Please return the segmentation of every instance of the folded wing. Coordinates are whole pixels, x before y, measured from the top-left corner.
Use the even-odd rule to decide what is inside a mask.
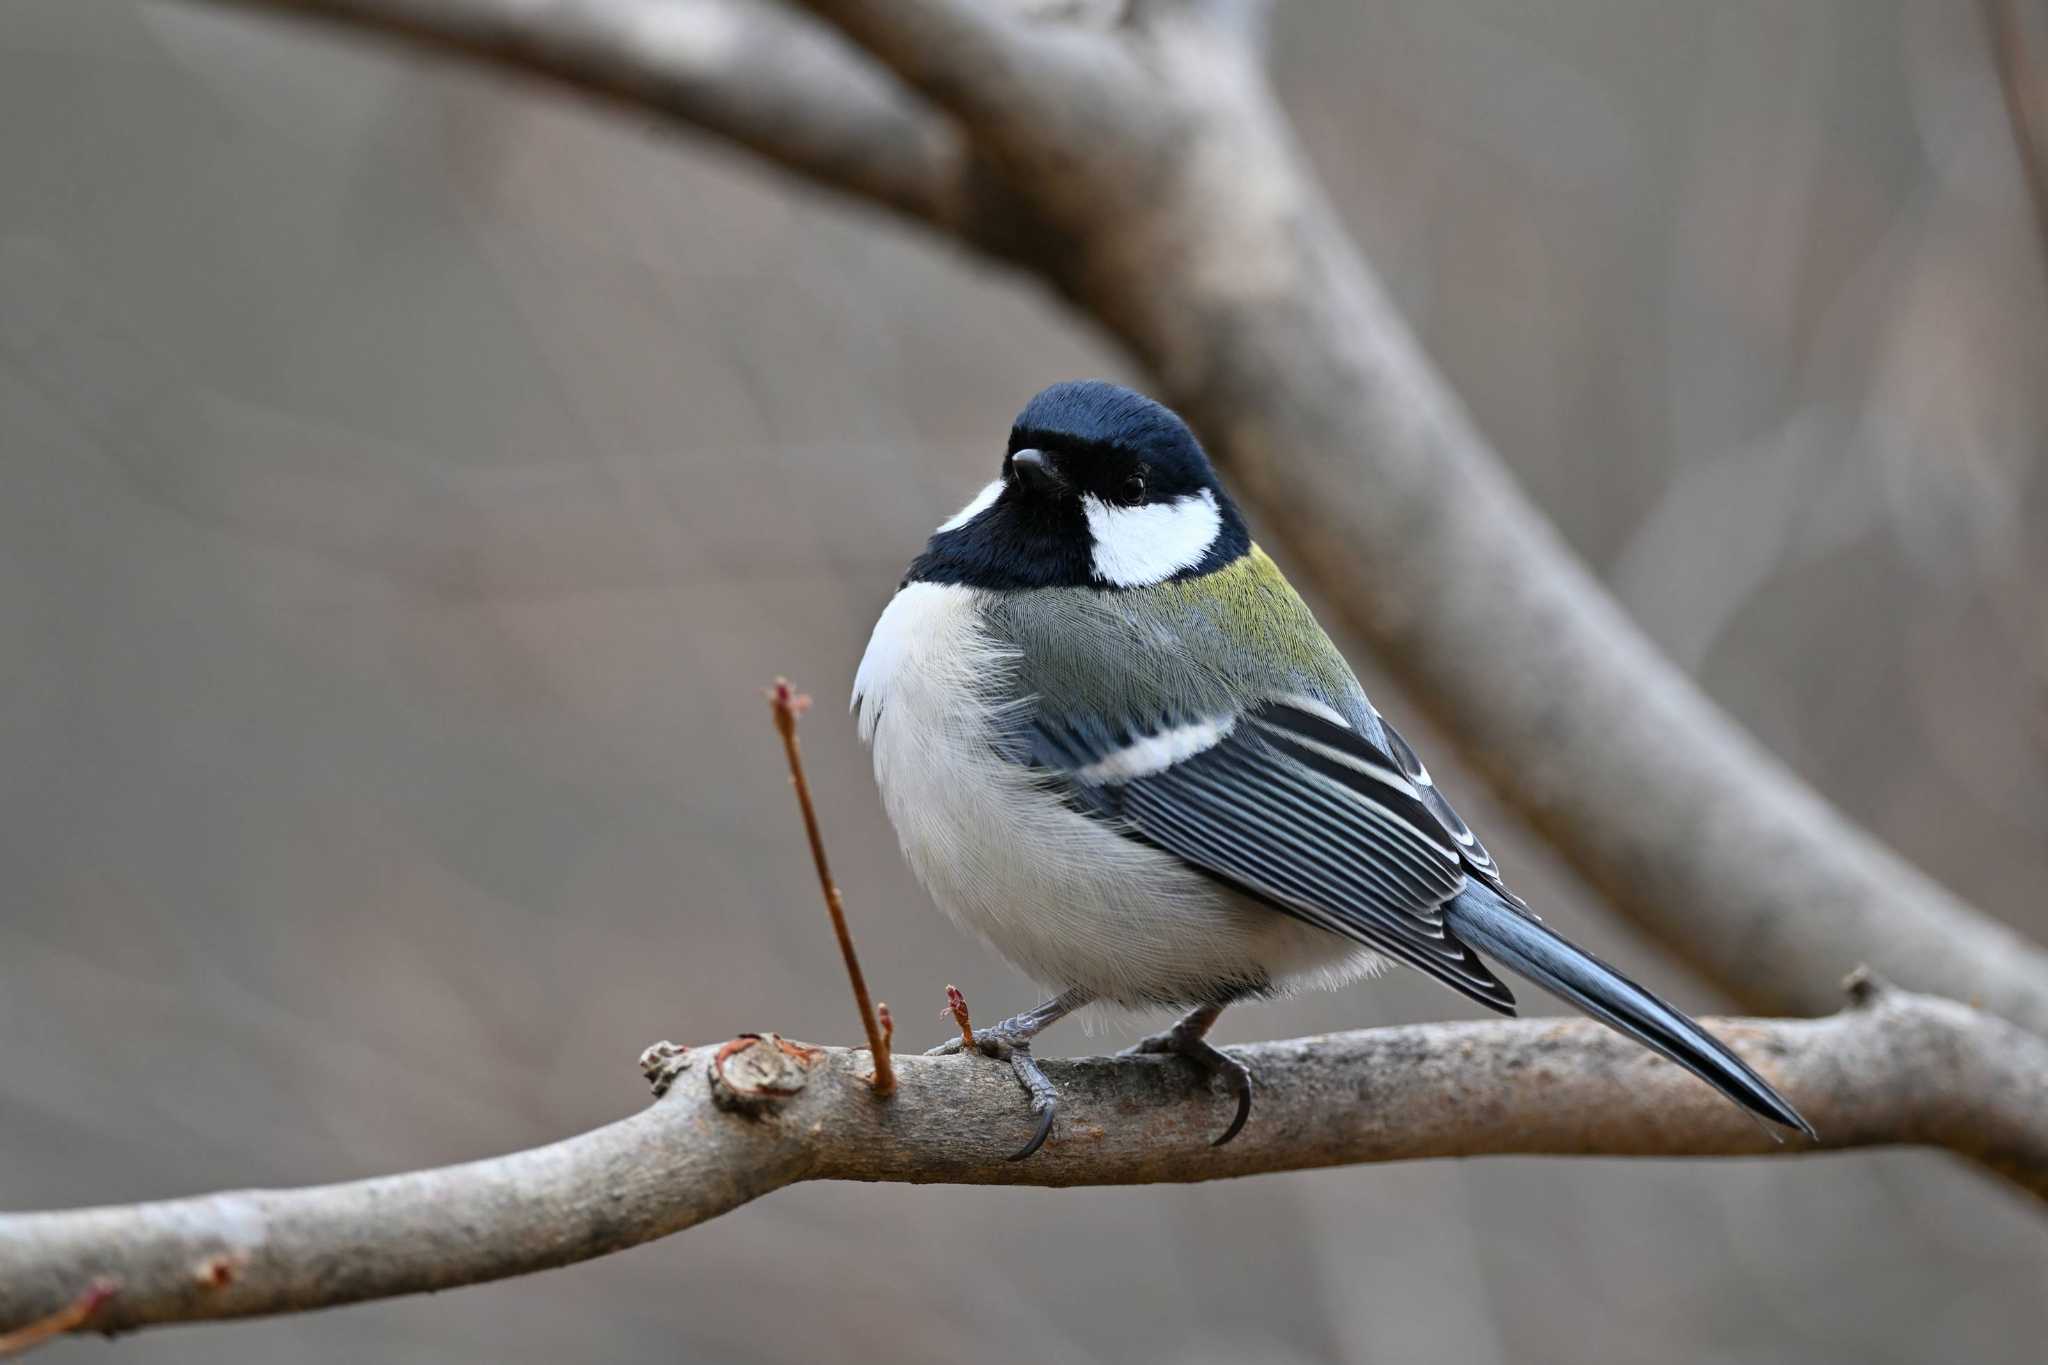
[[[1119,827],[1281,911],[1354,940],[1416,968],[1492,1009],[1513,1013],[1511,992],[1446,924],[1441,908],[1475,876],[1498,886],[1491,859],[1429,782],[1405,744],[1392,740],[1412,768],[1314,701],[1280,698],[1231,716],[1159,719],[1113,731],[1103,724],[1038,715],[1030,740],[1030,761],[1058,776],[1073,806]]]

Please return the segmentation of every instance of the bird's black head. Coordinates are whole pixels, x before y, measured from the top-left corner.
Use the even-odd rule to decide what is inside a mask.
[[[1013,424],[1000,477],[935,532],[925,551],[912,565],[905,580],[1003,589],[1082,586],[1106,589],[1134,587],[1213,572],[1245,554],[1251,542],[1241,517],[1185,423],[1172,410],[1128,389],[1100,380],[1056,384],[1033,397]]]

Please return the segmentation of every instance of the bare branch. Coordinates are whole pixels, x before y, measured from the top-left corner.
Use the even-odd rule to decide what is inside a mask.
[[[750,1035],[715,1048],[665,1049],[673,1089],[642,1114],[548,1147],[441,1169],[307,1189],[233,1192],[153,1204],[0,1216],[0,1331],[59,1311],[96,1277],[118,1279],[120,1296],[97,1306],[91,1330],[295,1311],[489,1281],[603,1255],[701,1223],[771,1190],[806,1179],[1067,1186],[1191,1181],[1342,1164],[1478,1155],[1741,1156],[1816,1150],[1802,1141],[1779,1146],[1750,1119],[1682,1071],[1589,1020],[1524,1020],[1412,1026],[1256,1045],[1239,1050],[1262,1080],[1259,1112],[1233,1146],[1207,1145],[1224,1099],[1173,1059],[1134,1057],[1045,1063],[1065,1096],[1061,1133],[1032,1161],[1007,1161],[1030,1122],[1008,1068],[965,1058],[900,1057],[896,1098],[876,1100],[861,1050],[815,1049]],[[1864,979],[1849,1009],[1817,1021],[1722,1020],[1717,1030],[1815,1122],[1828,1150],[1895,1144],[1943,1145],[2048,1198],[2048,1042],[1962,1005],[1883,989]]]
[[[1142,71],[1127,51],[1089,22],[1101,17],[1092,6],[1057,14],[1034,13],[1010,0],[798,0],[803,6],[842,31],[910,86],[975,128],[993,131],[999,139],[1028,139],[1034,146],[1061,145],[1096,119],[1113,114],[1127,120],[1142,92]]]
[[[609,101],[666,115],[682,124],[720,136],[820,184],[866,198],[914,219],[944,228],[958,227],[968,168],[967,152],[957,130],[846,41],[772,0],[685,0],[681,3],[648,3],[644,0],[221,0],[242,7],[296,12],[552,80]]]

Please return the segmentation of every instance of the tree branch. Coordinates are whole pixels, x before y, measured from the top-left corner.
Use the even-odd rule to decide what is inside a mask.
[[[424,48],[550,79],[608,102],[653,112],[723,138],[822,185],[853,194],[943,230],[958,230],[968,177],[968,150],[952,122],[906,91],[871,59],[825,28],[767,0],[686,0],[682,3],[649,3],[645,0],[218,0],[235,7],[286,11],[406,40]]]
[[[1170,1058],[1133,1057],[1046,1063],[1065,1099],[1060,1134],[1032,1161],[1007,1161],[1031,1120],[1008,1068],[965,1058],[899,1057],[899,1090],[885,1103],[871,1093],[867,1054],[746,1037],[717,1047],[649,1049],[672,1089],[641,1114],[551,1146],[448,1168],[305,1189],[239,1191],[151,1204],[0,1216],[0,1331],[60,1312],[95,1280],[121,1286],[91,1317],[91,1331],[302,1310],[494,1280],[603,1255],[690,1227],[790,1183],[813,1179],[1059,1186],[1181,1182],[1344,1164],[1479,1155],[1723,1156],[1792,1154],[1816,1149],[1800,1140],[1780,1146],[1753,1121],[1682,1071],[1589,1020],[1523,1020],[1399,1027],[1240,1048],[1261,1079],[1255,1120],[1230,1148],[1207,1146],[1225,1097],[1208,1094],[1189,1069]],[[1723,1020],[1713,1027],[1815,1121],[1828,1150],[1895,1144],[1939,1145],[1975,1158],[2039,1196],[2048,1197],[2048,1042],[1960,1004],[1893,991],[1860,977],[1846,1011],[1814,1021]]]
[[[1107,116],[1127,125],[1139,113],[1145,98],[1143,72],[1125,49],[1104,39],[1091,22],[1113,18],[1119,8],[1083,5],[1039,13],[1017,0],[797,0],[896,73],[908,85],[977,129],[1017,144],[1060,150],[1090,146],[1086,131]],[[1038,117],[1028,125],[1016,117],[1026,107]]]
[[[902,113],[914,97],[860,86],[873,112],[828,146],[710,98],[648,96],[648,105],[718,132],[829,185],[867,195],[1035,272],[1128,344],[1193,421],[1263,523],[1297,553],[1344,619],[1364,634],[1498,789],[1620,909],[1749,1006],[1769,1011],[1821,1011],[1852,960],[2048,1033],[2048,953],[1962,903],[1852,825],[1731,721],[1659,653],[1524,496],[1431,364],[1322,198],[1244,35],[1256,5],[1136,3],[1107,31],[1091,5],[1070,25],[963,0],[805,0],[961,123],[967,146]],[[693,7],[606,0],[270,0],[274,7],[313,10],[631,99],[635,92],[765,84],[767,107],[811,100],[758,61],[733,60],[726,77],[697,51],[648,36]],[[854,59],[835,51],[827,89],[845,84]]]

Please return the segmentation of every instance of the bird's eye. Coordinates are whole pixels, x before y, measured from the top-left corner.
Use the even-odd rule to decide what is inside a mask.
[[[1145,470],[1141,467],[1127,476],[1122,485],[1121,494],[1127,501],[1136,502],[1143,498],[1147,487]]]

